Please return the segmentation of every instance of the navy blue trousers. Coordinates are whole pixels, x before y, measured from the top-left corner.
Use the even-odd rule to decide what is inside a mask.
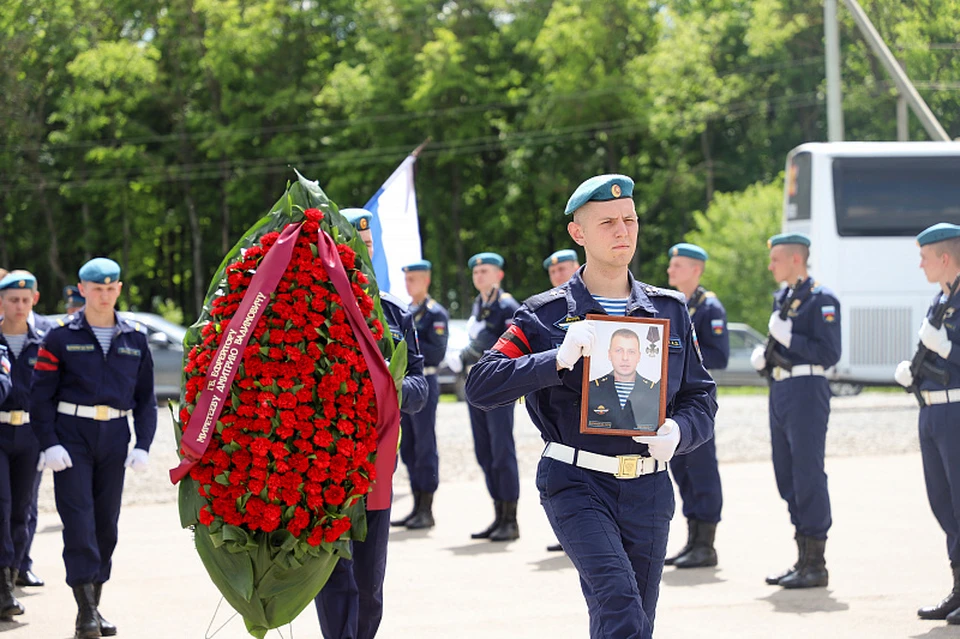
[[[825,444],[830,408],[830,392],[827,379],[817,376],[806,376],[772,382],[770,390],[769,409],[773,464],[779,493],[787,503],[791,521],[798,534],[824,540],[832,523],[827,478],[824,468]]]
[[[37,471],[27,521],[27,535],[22,559],[20,563],[19,571],[22,573],[32,570],[33,561],[29,554],[36,531],[38,519],[38,498],[39,488],[42,478],[42,473]]]
[[[577,569],[590,617],[590,635],[592,639],[650,639],[652,635],[670,523],[675,509],[674,494],[668,473],[662,472],[628,480],[619,480],[612,476],[576,467],[548,458],[542,458],[539,464],[536,482],[544,510],[559,541]]]
[[[64,558],[67,584],[71,587],[88,583],[104,583],[110,578],[113,552],[118,540],[118,523],[130,432],[126,418],[100,422],[58,414],[57,432],[61,445],[69,452],[73,467],[54,473],[54,484],[57,509],[63,524]]]
[[[675,456],[670,462],[670,468],[682,499],[682,510],[685,518],[717,524],[721,520],[722,501],[722,491],[716,451],[716,440],[712,438],[688,454]]]
[[[943,404],[920,408],[919,431],[921,452],[928,499],[935,517],[946,534],[948,556],[953,566],[960,566],[960,404]]]
[[[440,392],[437,375],[426,375],[428,390],[427,402],[423,409],[414,415],[402,414],[401,423],[402,434],[400,452],[401,458],[408,470],[412,491],[433,493],[437,490],[439,479],[439,461],[435,428],[437,408]]]
[[[327,639],[373,639],[377,633],[383,614],[383,586],[385,574],[390,521],[390,509],[366,512],[368,531],[364,542],[352,541],[353,560],[340,559],[327,582],[315,599],[315,604],[323,637]]]
[[[514,419],[514,404],[485,411],[468,404],[470,418],[475,447],[476,458],[484,473],[488,492],[494,500],[516,502],[519,497],[519,477],[513,433]]]
[[[31,505],[35,505],[34,490],[38,474],[37,468],[39,453],[39,446],[37,440],[29,426],[18,426],[2,425],[0,435],[0,567],[19,568],[28,544],[29,534],[29,520]]]

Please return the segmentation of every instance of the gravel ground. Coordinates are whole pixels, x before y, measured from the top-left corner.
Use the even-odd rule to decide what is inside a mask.
[[[917,421],[918,411],[914,398],[904,393],[864,393],[858,396],[833,399],[827,445],[827,456],[891,455],[918,451]],[[716,427],[718,453],[721,463],[731,463],[766,460],[771,457],[766,395],[721,395]],[[159,503],[176,501],[176,489],[169,481],[168,470],[177,464],[174,435],[169,411],[163,406],[160,411],[157,435],[152,446],[149,469],[143,473],[127,472],[123,503]],[[466,404],[459,402],[439,404],[437,433],[440,450],[441,481],[471,481],[483,477],[475,458]],[[518,404],[516,408],[515,435],[521,475],[530,485],[543,444],[524,407]],[[54,510],[52,477],[48,470],[43,477],[39,505],[44,512]],[[407,492],[407,474],[401,463],[394,481],[398,494]]]

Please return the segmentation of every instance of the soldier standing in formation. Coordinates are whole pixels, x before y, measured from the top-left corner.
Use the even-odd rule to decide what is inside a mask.
[[[797,588],[824,587],[829,583],[824,554],[827,535],[832,523],[827,478],[824,468],[825,444],[830,408],[830,388],[824,372],[837,363],[841,354],[841,324],[840,305],[833,293],[810,278],[807,269],[811,240],[804,234],[777,234],[768,241],[770,252],[769,269],[777,283],[798,284],[793,289],[783,288],[775,294],[774,309],[768,324],[770,339],[775,340],[771,361],[767,360],[764,346],[755,349],[750,361],[758,371],[769,370],[770,380],[769,407],[773,462],[778,491],[788,507],[798,549],[798,560],[792,567],[766,578],[767,583],[790,589]],[[788,317],[781,320],[779,310],[789,305]]]
[[[687,542],[677,554],[667,559],[665,563],[680,568],[688,568],[716,566],[718,561],[714,543],[717,525],[721,518],[722,492],[717,458],[715,437],[687,455],[677,455],[669,464],[681,496],[683,513],[688,525]],[[726,369],[729,357],[729,340],[725,309],[714,293],[706,290],[700,283],[708,256],[705,250],[695,244],[679,243],[668,250],[670,261],[667,272],[670,285],[686,295],[688,309],[703,357],[703,362],[708,371]]]
[[[472,404],[468,406],[477,460],[484,473],[488,491],[494,501],[495,518],[487,528],[470,536],[474,539],[488,539],[492,541],[510,541],[518,538],[517,507],[519,495],[519,475],[513,434],[514,418],[513,403],[484,410]],[[468,321],[469,345],[461,351],[459,363],[452,357],[447,362],[453,371],[458,373],[465,368],[468,375],[471,368],[513,322],[513,316],[519,305],[511,295],[499,288],[503,277],[503,258],[496,253],[484,252],[471,257],[467,264],[472,270],[473,283],[478,292]]]
[[[403,414],[401,418],[402,433],[400,455],[408,470],[414,503],[412,513],[401,519],[390,523],[396,526],[404,526],[413,530],[433,527],[435,523],[432,511],[433,498],[439,483],[439,463],[435,425],[440,392],[437,374],[437,368],[445,359],[448,337],[448,315],[446,309],[429,296],[432,263],[425,259],[403,267],[407,291],[412,299],[409,311],[412,316],[417,332],[420,350],[424,359],[424,376],[427,382],[428,392],[425,407],[415,414]]]
[[[539,496],[556,535],[577,569],[590,616],[590,637],[651,638],[674,499],[672,484],[664,469],[676,451],[689,452],[711,437],[716,406],[715,385],[703,367],[694,342],[690,321],[680,294],[637,282],[628,271],[637,242],[638,220],[632,196],[634,182],[624,175],[604,175],[589,179],[578,187],[568,202],[565,214],[575,216],[566,228],[574,241],[585,248],[586,263],[566,284],[528,299],[515,315],[515,322],[473,369],[467,379],[467,398],[481,408],[513,407],[514,401],[525,396],[528,412],[547,443],[537,470]],[[583,319],[589,312],[670,319],[667,386],[667,417],[655,435],[632,437],[580,434],[583,370],[582,356],[591,356],[597,339],[594,323]]]
[[[906,387],[917,388],[922,399],[919,417],[919,434],[922,460],[929,503],[937,520],[946,534],[947,550],[953,576],[953,589],[940,603],[917,610],[919,618],[946,621],[951,624],[960,624],[960,427],[960,392],[957,388],[960,377],[960,348],[955,347],[960,340],[960,295],[949,296],[950,287],[960,276],[960,226],[940,222],[917,235],[921,258],[920,266],[929,282],[940,287],[922,324],[919,335],[922,345],[930,351],[924,358],[926,364],[946,373],[947,384],[923,373],[923,366],[914,377],[910,361],[900,362],[895,375],[896,381]],[[943,318],[942,325],[936,326],[930,321],[938,311]]]
[[[57,509],[63,524],[64,557],[67,584],[72,587],[77,606],[76,637],[80,639],[114,635],[118,630],[99,613],[102,585],[110,578],[113,554],[117,541],[117,530],[125,468],[145,470],[157,420],[152,358],[145,333],[118,316],[115,307],[121,291],[120,266],[111,259],[95,258],[80,267],[80,289],[88,304],[47,333],[39,349],[33,377],[30,410],[31,424],[41,447],[41,466],[53,470]],[[132,413],[136,438],[133,449],[128,451],[130,432],[127,416]]]

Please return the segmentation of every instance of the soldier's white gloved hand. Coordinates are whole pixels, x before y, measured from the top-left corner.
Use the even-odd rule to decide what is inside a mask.
[[[894,378],[897,383],[905,387],[909,387],[913,385],[913,376],[910,370],[911,365],[911,361],[901,361],[897,366]]]
[[[55,445],[48,448],[43,451],[43,468],[51,469],[55,473],[66,469],[72,467],[72,461],[66,449],[60,445]]]
[[[752,352],[750,358],[750,363],[756,371],[761,371],[765,368],[767,364],[765,356],[765,346],[757,346]]]
[[[570,324],[563,341],[557,352],[556,361],[560,367],[572,370],[581,357],[589,357],[597,340],[595,322],[590,320],[583,320]]]
[[[779,313],[773,313],[770,318],[768,325],[768,329],[771,336],[785,347],[789,348],[792,340],[792,319],[780,319]]]
[[[925,317],[921,326],[919,333],[919,338],[925,346],[945,359],[948,358],[952,348],[952,343],[947,334],[945,327],[941,326],[939,329],[935,329]]]
[[[485,323],[478,321],[475,316],[471,316],[467,322],[467,330],[468,334],[471,339],[476,339],[477,337],[483,329]]]
[[[463,365],[459,353],[448,353],[443,361],[454,374],[458,374],[463,370]]]
[[[671,460],[680,442],[680,432],[679,425],[672,419],[668,418],[659,428],[656,436],[634,436],[633,440],[639,443],[646,444],[652,457],[661,462],[665,463]]]
[[[125,462],[125,467],[130,468],[135,471],[139,472],[147,469],[149,457],[148,452],[138,448],[133,448],[128,455]]]

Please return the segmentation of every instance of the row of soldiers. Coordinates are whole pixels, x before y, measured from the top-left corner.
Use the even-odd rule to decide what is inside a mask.
[[[554,288],[521,304],[500,288],[505,260],[496,253],[479,253],[468,260],[478,292],[467,324],[471,342],[458,356],[445,360],[452,370],[467,372],[467,393],[476,454],[494,504],[494,522],[472,537],[506,542],[519,536],[516,517],[519,482],[512,432],[514,400],[522,398],[546,445],[536,480],[542,503],[560,542],[551,549],[566,550],[579,571],[591,618],[591,636],[651,636],[662,567],[692,568],[718,565],[714,539],[723,506],[714,435],[715,390],[707,370],[725,369],[729,355],[726,314],[719,299],[699,283],[709,257],[701,247],[683,242],[669,248],[668,284],[681,294],[636,282],[627,268],[635,247],[637,222],[631,199],[633,184],[627,176],[607,175],[584,181],[567,203],[569,236],[586,251],[587,261],[581,268],[575,250],[557,251],[544,262]],[[808,273],[811,239],[802,233],[783,233],[768,239],[770,273],[781,287],[774,296],[766,345],[753,352],[750,362],[770,383],[769,412],[775,480],[795,530],[797,560],[788,568],[765,578],[767,583],[788,589],[825,587],[829,580],[824,551],[832,519],[824,459],[831,400],[827,374],[841,356],[841,307],[836,295]],[[597,339],[587,313],[671,318],[667,420],[650,436],[628,439],[580,433],[581,357],[592,353]],[[960,401],[960,390],[945,389],[930,377],[913,379],[910,362],[902,363],[895,380],[926,398],[920,414],[921,444],[930,503],[946,534],[955,587],[941,603],[918,610],[919,617],[960,623],[960,479],[955,470],[960,444],[950,404]],[[953,370],[960,357],[951,347],[960,337],[953,315],[960,299],[948,296],[950,284],[960,271],[960,227],[940,223],[918,235],[925,275],[941,287],[929,315],[949,304],[948,320],[938,327],[925,319],[918,336],[935,365]],[[413,512],[394,523],[417,529],[434,525],[430,506],[437,483],[435,404],[427,413],[410,417],[413,441],[428,442],[419,453],[405,455],[415,499]],[[674,557],[666,557],[667,512],[658,512],[649,499],[663,489],[658,475],[669,466],[678,486],[688,527],[687,541]],[[428,296],[429,262],[407,266],[409,287],[411,272],[427,272],[410,290],[423,342],[432,340],[431,332],[445,332],[446,312]],[[627,517],[616,487],[637,482],[636,503],[648,504]],[[635,464],[635,475],[623,476],[623,460],[638,455],[654,465]],[[695,409],[685,415],[679,397],[686,393]],[[596,496],[602,496],[598,524],[583,513],[598,510]],[[620,539],[623,545],[599,548],[597,540]],[[421,459],[429,459],[429,482],[423,482]],[[651,555],[638,549],[651,541],[657,551]],[[674,301],[685,307],[683,319],[675,316]],[[632,575],[613,569],[626,563],[633,566]],[[556,462],[578,470],[559,470]],[[440,363],[438,347],[432,361]]]
[[[144,330],[120,318],[115,309],[122,287],[119,264],[106,258],[94,258],[78,269],[79,285],[65,289],[68,316],[56,322],[32,312],[40,297],[35,276],[24,270],[13,270],[0,278],[0,376],[8,375],[9,388],[0,394],[0,619],[10,619],[26,612],[14,593],[14,586],[33,587],[44,584],[31,570],[29,550],[36,527],[37,493],[42,470],[53,470],[56,505],[63,525],[63,555],[67,583],[72,589],[77,605],[74,636],[80,639],[117,635],[117,628],[98,612],[103,586],[110,579],[125,469],[145,470],[157,422],[152,359]],[[133,415],[135,439],[132,449],[128,416]]]

